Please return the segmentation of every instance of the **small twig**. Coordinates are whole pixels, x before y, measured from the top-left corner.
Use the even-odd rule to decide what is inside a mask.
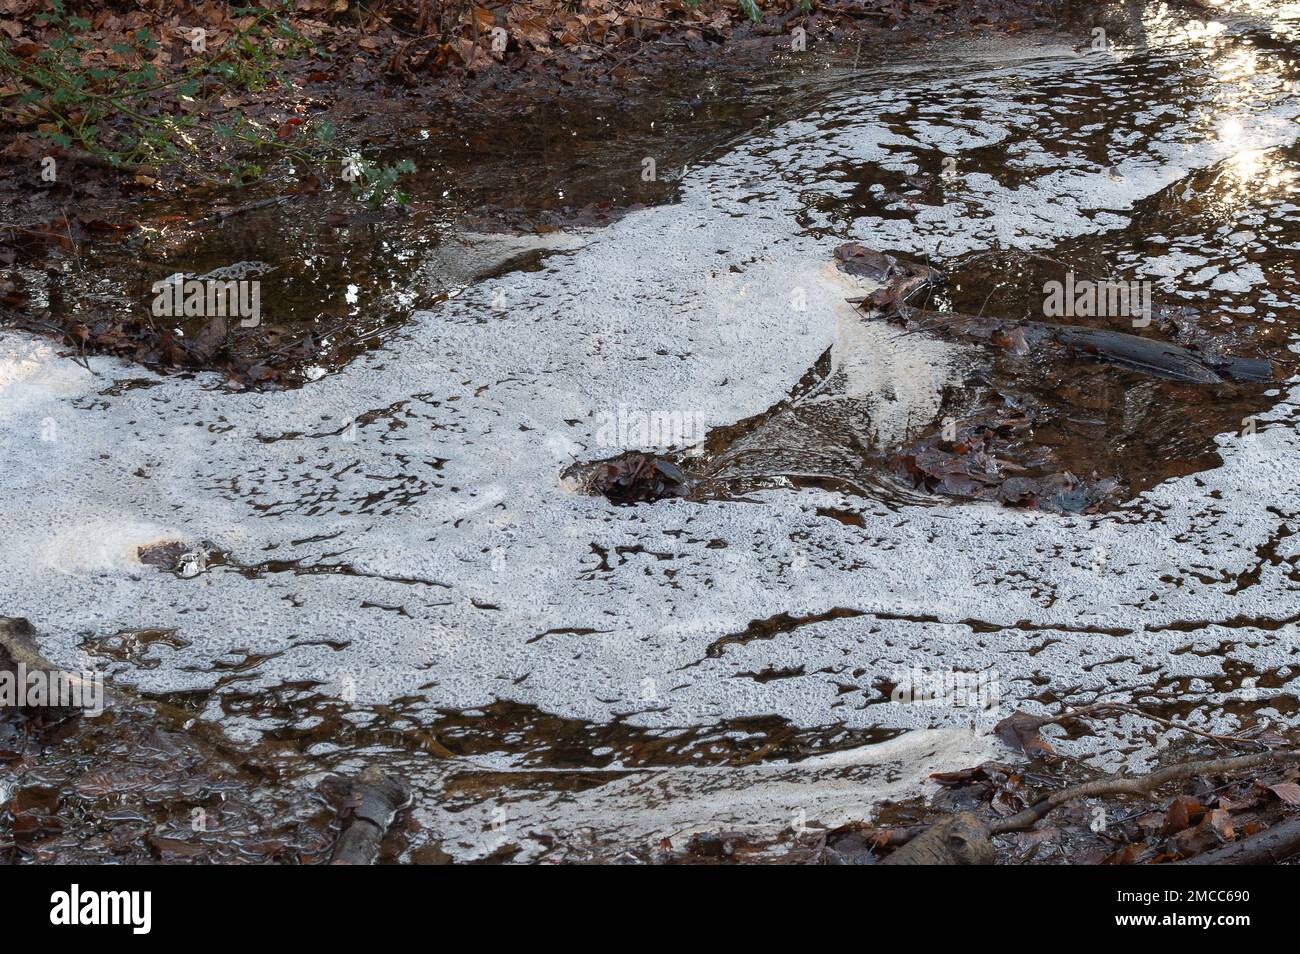
[[[228,210],[204,217],[191,223],[191,227],[202,227],[223,222],[232,217],[248,212],[286,202],[291,196],[275,196],[254,201]]]
[[[1177,723],[1161,717],[1150,714],[1135,706],[1123,703],[1111,702],[1097,702],[1074,709],[1053,717],[1043,717],[1036,720],[1039,726],[1054,724],[1108,710],[1122,712],[1140,717],[1160,724],[1166,727],[1183,731],[1211,740],[1225,747],[1229,744],[1242,745],[1259,745],[1258,741],[1236,736],[1218,735]]]
[[[67,356],[91,374],[98,377],[98,373],[90,366],[85,350],[84,342],[78,342],[74,341],[68,329],[30,316],[16,316],[13,320],[16,326],[25,329],[39,331],[44,331],[59,338],[61,344],[65,344],[75,350]]]
[[[28,234],[51,238],[62,239],[66,236],[62,233],[56,233],[34,229],[14,223],[5,221],[7,222],[0,222],[0,228],[20,231]]]

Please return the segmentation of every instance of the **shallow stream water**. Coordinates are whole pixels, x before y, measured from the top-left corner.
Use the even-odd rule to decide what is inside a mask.
[[[1093,51],[1090,25],[1075,33],[965,39],[895,54],[785,61],[709,102],[710,82],[584,126],[591,145],[562,151],[556,167],[510,152],[454,188],[544,229],[503,234],[497,208],[469,223],[429,198],[412,219],[310,238],[288,212],[244,219],[189,249],[193,266],[279,256],[262,292],[284,321],[342,321],[347,342],[290,390],[232,392],[217,376],[161,377],[107,358],[74,363],[48,342],[12,331],[0,335],[3,508],[0,607],[35,623],[43,653],[69,668],[101,667],[115,681],[221,727],[289,787],[375,763],[403,773],[417,788],[402,859],[642,857],[697,830],[741,829],[776,838],[798,823],[834,825],[922,791],[928,774],[1009,755],[987,730],[1008,712],[1116,699],[1207,729],[1295,720],[1299,493],[1294,366],[1300,98],[1293,79],[1300,4],[1242,5],[1206,20],[1131,3],[1104,18],[1108,48]],[[849,305],[864,289],[834,267],[834,249],[847,240],[926,262],[947,274],[930,307],[1013,318],[1042,316],[1044,281],[1075,274],[1153,283],[1160,307],[1187,316],[1195,340],[1275,364],[1274,382],[1191,385],[1087,361],[1048,361],[902,330]],[[1098,513],[1059,513],[964,500],[905,485],[890,462],[901,446],[1010,393],[1040,408],[1032,441],[1060,470],[1116,478],[1118,491]],[[576,492],[564,472],[635,449],[678,454],[710,492],[627,507]],[[1176,734],[1127,718],[1055,743],[1100,769],[1151,761]],[[104,831],[125,823],[75,783],[88,753],[58,756],[42,783]],[[899,687],[959,673],[978,676],[982,701],[896,702]],[[202,556],[180,573],[140,560],[141,547],[171,543]],[[542,214],[596,203],[616,210],[602,226]],[[656,414],[680,428],[667,439],[634,426]],[[642,181],[644,157],[656,158],[656,182]]]

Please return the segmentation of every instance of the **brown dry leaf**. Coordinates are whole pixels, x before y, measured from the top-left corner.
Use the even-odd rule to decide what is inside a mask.
[[[1204,813],[1204,808],[1196,799],[1189,796],[1177,796],[1169,805],[1166,811],[1162,828],[1162,834],[1167,837],[1185,829],[1198,817]]]
[[[224,342],[228,332],[228,323],[224,317],[217,316],[210,319],[195,339],[191,347],[196,357],[201,361],[209,361],[217,353]]]
[[[1146,847],[1145,843],[1137,842],[1126,845],[1101,859],[1098,864],[1109,865],[1125,865],[1136,864],[1140,854]]]
[[[1027,831],[1014,833],[1010,836],[1019,850],[1023,851],[1034,848],[1040,845],[1057,841],[1064,835],[1061,829],[1052,827],[1045,827]]]
[[[451,42],[463,64],[467,66],[472,66],[474,62],[479,49],[475,43],[470,39],[464,38],[453,38]]]
[[[1257,806],[1263,796],[1263,788],[1256,782],[1246,791],[1235,797],[1222,794],[1217,797],[1217,806],[1230,812],[1237,812]]]
[[[1162,813],[1153,811],[1142,814],[1135,819],[1136,824],[1147,838],[1155,838],[1163,828],[1165,821],[1165,817]]]
[[[950,772],[932,773],[928,778],[938,784],[946,786],[959,786],[971,784],[978,781],[987,780],[988,776],[983,765]]]
[[[475,4],[473,7],[473,13],[479,32],[490,32],[495,25],[495,18],[492,12],[480,5]]]
[[[1039,736],[1040,729],[1053,720],[1046,717],[1036,717],[1017,709],[1012,715],[1001,721],[995,726],[995,732],[1001,741],[1014,748],[1018,748],[1026,754],[1032,756],[1040,754],[1054,754],[1054,748]]]
[[[1206,815],[1198,825],[1180,831],[1168,840],[1167,846],[1182,857],[1192,856],[1218,846],[1221,840],[1217,830],[1212,823],[1210,816]]]
[[[536,47],[545,47],[550,45],[551,37],[546,17],[541,16],[525,17],[518,15],[512,10],[508,19],[509,28],[511,32],[517,39],[526,41]]]
[[[1273,792],[1277,797],[1287,804],[1292,805],[1300,804],[1300,786],[1295,782],[1282,782],[1269,786],[1269,790]]]
[[[1234,840],[1234,826],[1230,815],[1225,809],[1215,809],[1209,813],[1209,822],[1220,839],[1225,842]]]

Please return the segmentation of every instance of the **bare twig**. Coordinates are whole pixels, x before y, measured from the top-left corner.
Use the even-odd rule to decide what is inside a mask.
[[[1230,744],[1239,745],[1259,745],[1259,741],[1236,736],[1218,735],[1188,726],[1148,713],[1133,705],[1115,702],[1098,702],[1067,711],[1059,715],[1050,717],[1036,717],[1035,721],[1039,727],[1051,724],[1057,724],[1076,718],[1083,718],[1108,711],[1121,712],[1137,716],[1161,725],[1205,738],[1225,747]]]
[[[276,196],[258,200],[199,219],[192,223],[192,227],[203,227],[209,225],[218,224],[232,217],[251,211],[285,203],[291,196]]]

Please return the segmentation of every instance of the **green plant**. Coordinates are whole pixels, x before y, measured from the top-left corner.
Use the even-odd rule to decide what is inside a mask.
[[[259,179],[277,159],[289,158],[307,166],[344,162],[344,151],[336,146],[334,126],[324,122],[301,131],[292,126],[278,130],[235,110],[225,111],[221,119],[200,121],[216,98],[229,94],[255,94],[273,85],[289,85],[281,69],[286,60],[309,52],[324,55],[291,25],[292,2],[279,0],[230,8],[238,26],[218,48],[208,49],[205,41],[185,39],[193,51],[184,66],[166,75],[153,62],[160,42],[144,28],[112,44],[110,57],[97,52],[86,35],[92,25],[87,19],[67,12],[64,0],[51,0],[51,9],[36,19],[54,33],[44,49],[30,57],[19,57],[0,34],[0,69],[17,77],[16,105],[0,105],[0,110],[22,119],[37,121],[39,133],[63,149],[78,148],[118,168],[198,157],[209,134],[230,145],[217,167],[235,184]],[[366,162],[352,187],[374,208],[391,198],[403,204],[410,198],[395,186],[400,176],[415,169],[409,162],[386,166]],[[164,112],[158,102],[174,98],[180,110]]]
[[[184,67],[166,76],[151,61],[160,43],[145,27],[111,45],[111,56],[99,56],[86,35],[92,24],[85,18],[68,13],[63,0],[51,0],[51,10],[34,18],[55,33],[45,48],[29,59],[16,56],[8,41],[0,42],[0,67],[18,79],[17,107],[2,107],[18,117],[40,119],[39,133],[63,148],[78,147],[116,166],[175,158],[181,151],[194,148],[192,135],[202,106],[215,97],[233,91],[255,92],[278,78],[274,68],[281,59],[311,48],[310,41],[292,31],[287,18],[288,5],[284,0],[269,6],[233,8],[234,15],[253,18],[217,50],[197,52]],[[153,100],[164,95],[176,97],[183,106],[179,114],[152,111]],[[122,126],[110,120],[129,119]]]
[[[410,202],[410,195],[396,186],[400,176],[416,172],[416,165],[406,158],[390,164],[380,164],[354,156],[350,160],[344,160],[346,169],[348,162],[356,173],[351,183],[354,194],[358,195],[371,209],[378,209],[391,198],[400,207]]]

